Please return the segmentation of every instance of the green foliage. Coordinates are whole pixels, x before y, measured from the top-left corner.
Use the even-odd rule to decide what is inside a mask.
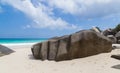
[[[120,24],[118,24],[114,29],[115,32],[119,32],[120,30]]]

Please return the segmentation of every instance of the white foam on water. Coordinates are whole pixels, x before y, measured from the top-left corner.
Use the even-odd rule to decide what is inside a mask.
[[[2,44],[0,45],[11,46],[15,46],[28,45],[34,45],[36,43],[7,43],[9,44],[5,43],[7,44]]]
[[[32,48],[33,45],[37,43],[7,43],[9,44],[5,43],[7,44],[0,44],[3,45],[9,48],[14,50],[15,49],[26,49],[24,48],[28,49]]]

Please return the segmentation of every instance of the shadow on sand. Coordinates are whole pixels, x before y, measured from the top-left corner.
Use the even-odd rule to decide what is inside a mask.
[[[112,66],[112,68],[117,69],[119,69],[120,71],[120,64]]]
[[[34,55],[30,54],[28,55],[29,59],[33,60],[37,60],[32,56]]]

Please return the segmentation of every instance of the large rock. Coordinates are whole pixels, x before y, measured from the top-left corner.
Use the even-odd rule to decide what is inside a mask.
[[[110,52],[112,49],[112,44],[111,40],[104,36],[99,33],[95,32],[91,30],[85,30],[81,31],[74,33],[70,35],[68,35],[61,37],[53,39],[51,39],[47,41],[33,45],[32,50],[33,56],[38,59],[45,60],[47,59],[50,60],[60,61],[65,60],[69,60],[77,58],[81,58],[94,55],[101,53],[103,53]]]
[[[0,57],[6,55],[7,55],[14,52],[13,50],[9,49],[9,48],[2,45],[0,45]]]

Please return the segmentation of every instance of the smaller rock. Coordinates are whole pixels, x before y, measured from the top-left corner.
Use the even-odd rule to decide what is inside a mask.
[[[0,56],[8,55],[9,54],[15,52],[13,50],[9,49],[9,48],[2,45],[0,45]]]
[[[113,55],[110,57],[120,60],[120,54],[116,55]]]
[[[94,27],[90,30],[92,30],[96,32],[101,33],[101,31],[99,27]]]
[[[117,48],[116,46],[112,46],[112,48],[113,50]]]
[[[117,41],[116,37],[115,37],[112,35],[107,35],[107,37],[111,40],[113,44],[117,43]]]
[[[115,36],[117,39],[117,43],[120,44],[120,32],[119,32],[118,33],[117,32]]]
[[[114,30],[110,28],[108,29],[107,29],[101,33],[105,36],[112,35],[114,35],[115,37],[116,32],[112,31]]]
[[[117,43],[120,44],[120,40],[117,40]]]

